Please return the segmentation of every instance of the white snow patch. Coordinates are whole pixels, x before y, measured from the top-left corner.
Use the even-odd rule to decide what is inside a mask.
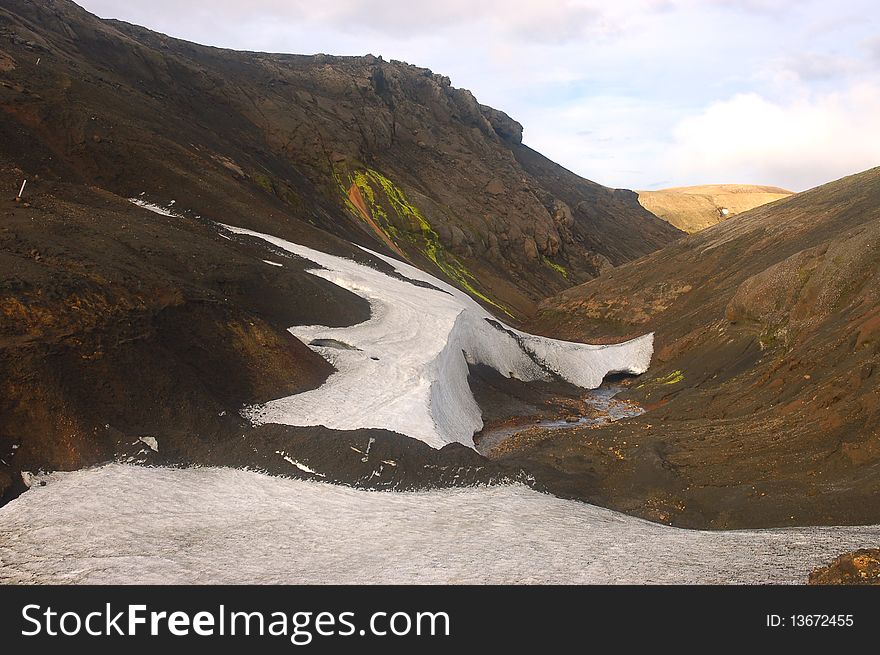
[[[281,263],[276,262],[268,260],[261,260],[265,263],[272,266],[279,267],[283,267],[283,264]]]
[[[598,388],[606,374],[617,372],[639,374],[648,369],[653,351],[653,333],[617,345],[589,345],[534,336],[502,325],[467,294],[409,264],[363,249],[390,264],[401,276],[435,286],[424,288],[345,258],[323,253],[279,238],[231,226],[223,226],[233,233],[255,237],[324,267],[308,271],[369,300],[371,308],[370,320],[350,327],[292,326],[290,332],[307,344],[315,340],[333,339],[356,347],[356,351],[313,345],[337,369],[320,388],[244,409],[243,414],[255,424],[276,423],[301,426],[320,425],[335,429],[383,428],[422,440],[436,449],[454,441],[473,447],[473,434],[482,428],[481,412],[467,384],[468,364],[487,364],[505,376],[525,381],[551,380],[553,374],[581,388]]]
[[[367,584],[446,583],[470,584],[595,583],[804,583],[810,570],[844,552],[876,545],[880,539],[880,525],[725,531],[693,531],[662,526],[583,503],[555,498],[518,485],[412,492],[371,492],[318,482],[278,478],[241,470],[149,468],[112,464],[99,468],[56,475],[45,487],[37,486],[0,509],[0,583],[180,584],[289,583]]]
[[[278,454],[281,455],[283,459],[300,470],[307,473],[319,476],[320,477],[325,477],[325,475],[317,472],[313,469],[302,463],[292,458],[285,453],[285,451],[274,451]]]
[[[142,436],[138,440],[148,446],[149,448],[155,452],[158,452],[158,442],[155,437],[147,436]]]
[[[58,478],[58,474],[46,472],[41,470],[35,473],[28,471],[21,471],[20,475],[23,483],[28,489],[43,486]]]
[[[139,198],[128,198],[129,202],[143,208],[158,214],[171,217],[177,217],[177,214],[174,213],[167,208],[143,200]]]

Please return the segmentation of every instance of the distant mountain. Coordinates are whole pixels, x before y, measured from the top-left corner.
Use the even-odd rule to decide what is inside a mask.
[[[670,188],[653,191],[637,191],[640,204],[654,214],[682,230],[689,233],[696,232],[728,219],[735,215],[762,205],[790,196],[792,192],[778,187],[753,185],[729,184],[720,184]]]
[[[619,338],[655,330],[656,355],[653,367],[628,393],[652,410],[641,417],[584,434],[574,431],[562,438],[524,445],[516,457],[534,467],[552,467],[561,477],[557,489],[648,517],[684,525],[723,527],[820,523],[878,523],[880,508],[874,500],[880,493],[880,168],[874,168],[744,213],[543,302],[531,329],[566,338],[588,340],[615,333]],[[620,457],[605,461],[595,455],[612,449]]]

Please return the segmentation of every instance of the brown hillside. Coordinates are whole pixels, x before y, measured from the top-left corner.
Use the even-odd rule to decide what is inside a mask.
[[[689,526],[732,527],[755,525],[870,523],[880,522],[880,508],[874,501],[880,490],[880,171],[878,167],[745,213],[543,302],[533,329],[584,341],[611,334],[621,338],[651,331],[656,333],[655,365],[629,393],[652,410],[640,418],[583,434],[578,429],[524,447],[513,457],[555,470],[569,480],[553,483],[560,491],[648,517]],[[597,466],[591,448],[614,449],[621,457],[608,465]]]

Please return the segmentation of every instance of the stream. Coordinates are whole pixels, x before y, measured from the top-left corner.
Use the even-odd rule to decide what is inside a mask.
[[[625,418],[639,416],[646,411],[634,402],[615,398],[624,389],[622,385],[611,383],[606,383],[598,388],[588,391],[582,398],[590,409],[590,414],[560,419],[545,419],[513,425],[503,425],[485,429],[474,437],[476,449],[480,454],[486,456],[504,441],[515,435],[530,429],[538,428],[551,430],[604,424]]]

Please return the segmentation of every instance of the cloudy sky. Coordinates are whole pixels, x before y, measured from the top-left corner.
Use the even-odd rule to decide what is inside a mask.
[[[77,0],[98,16],[124,19],[186,40],[239,49],[296,53],[375,54],[416,64],[450,76],[454,85],[470,89],[480,101],[505,111],[525,125],[524,142],[583,176],[613,186],[642,189],[694,184],[729,182],[770,184],[800,190],[880,164],[880,21],[875,0],[430,0],[126,0]]]

